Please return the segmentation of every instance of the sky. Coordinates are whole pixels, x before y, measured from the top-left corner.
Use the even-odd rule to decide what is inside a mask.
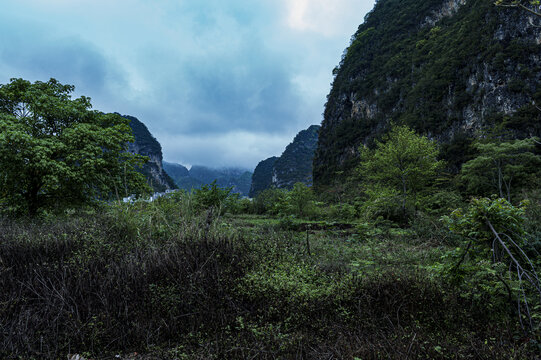
[[[94,109],[135,116],[144,123],[161,144],[165,160],[186,165],[204,165],[214,167],[232,166],[254,169],[258,162],[272,156],[279,156],[298,132],[313,124],[320,124],[332,77],[332,70],[338,63],[353,34],[374,5],[373,0],[65,0],[0,0],[0,84],[6,84],[10,78],[45,81],[52,78],[76,87],[74,96],[84,95],[91,98]]]

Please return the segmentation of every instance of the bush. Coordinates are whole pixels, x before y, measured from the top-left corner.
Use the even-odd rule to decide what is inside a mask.
[[[226,188],[225,189],[221,188],[217,185],[215,180],[210,184],[204,185],[199,189],[194,189],[194,203],[196,208],[200,210],[207,210],[212,208],[219,209],[219,211],[223,211],[222,207],[226,204],[226,200],[233,195],[231,195],[232,187]]]
[[[526,213],[527,204],[522,202],[520,206],[514,206],[504,199],[500,198],[494,199],[473,199],[468,210],[459,209],[454,211],[451,216],[443,218],[451,230],[464,238],[462,254],[454,267],[449,270],[450,274],[464,277],[464,270],[471,279],[485,273],[493,278],[493,283],[486,286],[490,287],[500,286],[507,290],[510,302],[515,306],[522,326],[534,330],[534,319],[538,321],[541,317],[541,282],[532,261],[524,250],[527,244],[527,235],[525,231]],[[478,269],[479,264],[484,265]],[[538,322],[535,326],[540,327]]]
[[[423,211],[430,215],[440,217],[446,215],[463,205],[463,201],[462,197],[459,192],[454,191],[444,190],[440,190],[426,195],[419,199],[419,208]]]
[[[261,192],[254,200],[254,210],[256,214],[277,214],[279,211],[279,204],[284,200],[282,200],[285,196],[285,190],[274,188],[270,188]]]
[[[326,215],[329,220],[342,221],[351,221],[355,220],[358,216],[356,208],[350,204],[344,203],[342,204],[333,204],[328,207]]]

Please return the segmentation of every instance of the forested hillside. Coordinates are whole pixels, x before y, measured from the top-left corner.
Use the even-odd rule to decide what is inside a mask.
[[[456,172],[472,152],[470,146],[472,139],[487,136],[503,136],[507,138],[523,138],[541,134],[541,112],[534,106],[541,101],[539,82],[541,78],[540,57],[541,29],[534,24],[539,22],[533,14],[513,8],[495,7],[491,1],[481,0],[380,0],[354,35],[339,64],[333,71],[335,78],[327,102],[314,164],[314,177],[316,185],[328,185],[350,175],[359,155],[359,144],[373,146],[374,142],[390,129],[391,123],[404,124],[444,144],[442,157],[448,161],[449,171]]]
[[[312,170],[312,166],[315,150],[317,145],[320,126],[316,125],[312,125],[307,129],[300,131],[286,148],[280,157],[272,157],[259,163],[254,172],[250,193],[250,197],[254,197],[264,190],[272,187],[291,190],[296,183],[302,183],[311,187],[313,181]]]

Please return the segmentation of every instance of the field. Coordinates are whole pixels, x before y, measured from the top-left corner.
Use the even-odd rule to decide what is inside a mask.
[[[515,307],[509,305],[510,295],[502,285],[496,285],[489,271],[476,271],[474,277],[465,270],[458,275],[449,272],[456,262],[459,240],[438,224],[426,219],[409,228],[403,229],[386,224],[368,224],[357,221],[329,222],[244,214],[222,214],[215,208],[195,212],[191,196],[146,203],[104,205],[102,209],[37,220],[3,220],[0,227],[0,357],[10,359],[66,358],[67,354],[80,354],[88,358],[98,359],[136,352],[152,359],[411,359],[441,358],[534,359],[539,347],[534,334],[521,331]]]

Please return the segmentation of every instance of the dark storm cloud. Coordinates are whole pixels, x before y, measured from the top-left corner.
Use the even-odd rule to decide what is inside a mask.
[[[295,120],[297,106],[300,102],[299,96],[295,92],[289,79],[289,74],[278,66],[270,67],[266,69],[258,66],[248,67],[243,74],[238,74],[210,72],[205,69],[193,69],[188,77],[188,81],[193,84],[186,105],[195,113],[192,115],[199,117],[200,121],[188,124],[185,131],[200,133],[212,128],[216,131],[237,130],[277,132],[283,131],[288,126],[287,121]]]
[[[3,0],[0,6],[0,84],[15,76],[35,81],[54,77],[62,82],[75,85],[77,95],[90,96],[96,109],[133,115],[143,121],[162,144],[165,159],[189,164],[255,166],[258,161],[281,152],[297,132],[320,121],[333,67],[337,62],[351,35],[373,4],[373,0],[336,0],[332,2],[321,0],[208,0],[202,1],[180,0],[46,0]]]
[[[14,36],[10,33],[14,29],[7,27],[5,23],[0,23],[0,61],[3,65],[0,76],[3,81],[13,77],[24,77],[33,80],[47,80],[52,77],[66,83],[77,85],[78,92],[84,91],[89,96],[105,91],[113,83],[123,82],[122,76],[108,60],[91,44],[77,38],[56,38],[46,37],[46,28],[30,27],[20,24],[16,24],[16,29],[25,29]]]

